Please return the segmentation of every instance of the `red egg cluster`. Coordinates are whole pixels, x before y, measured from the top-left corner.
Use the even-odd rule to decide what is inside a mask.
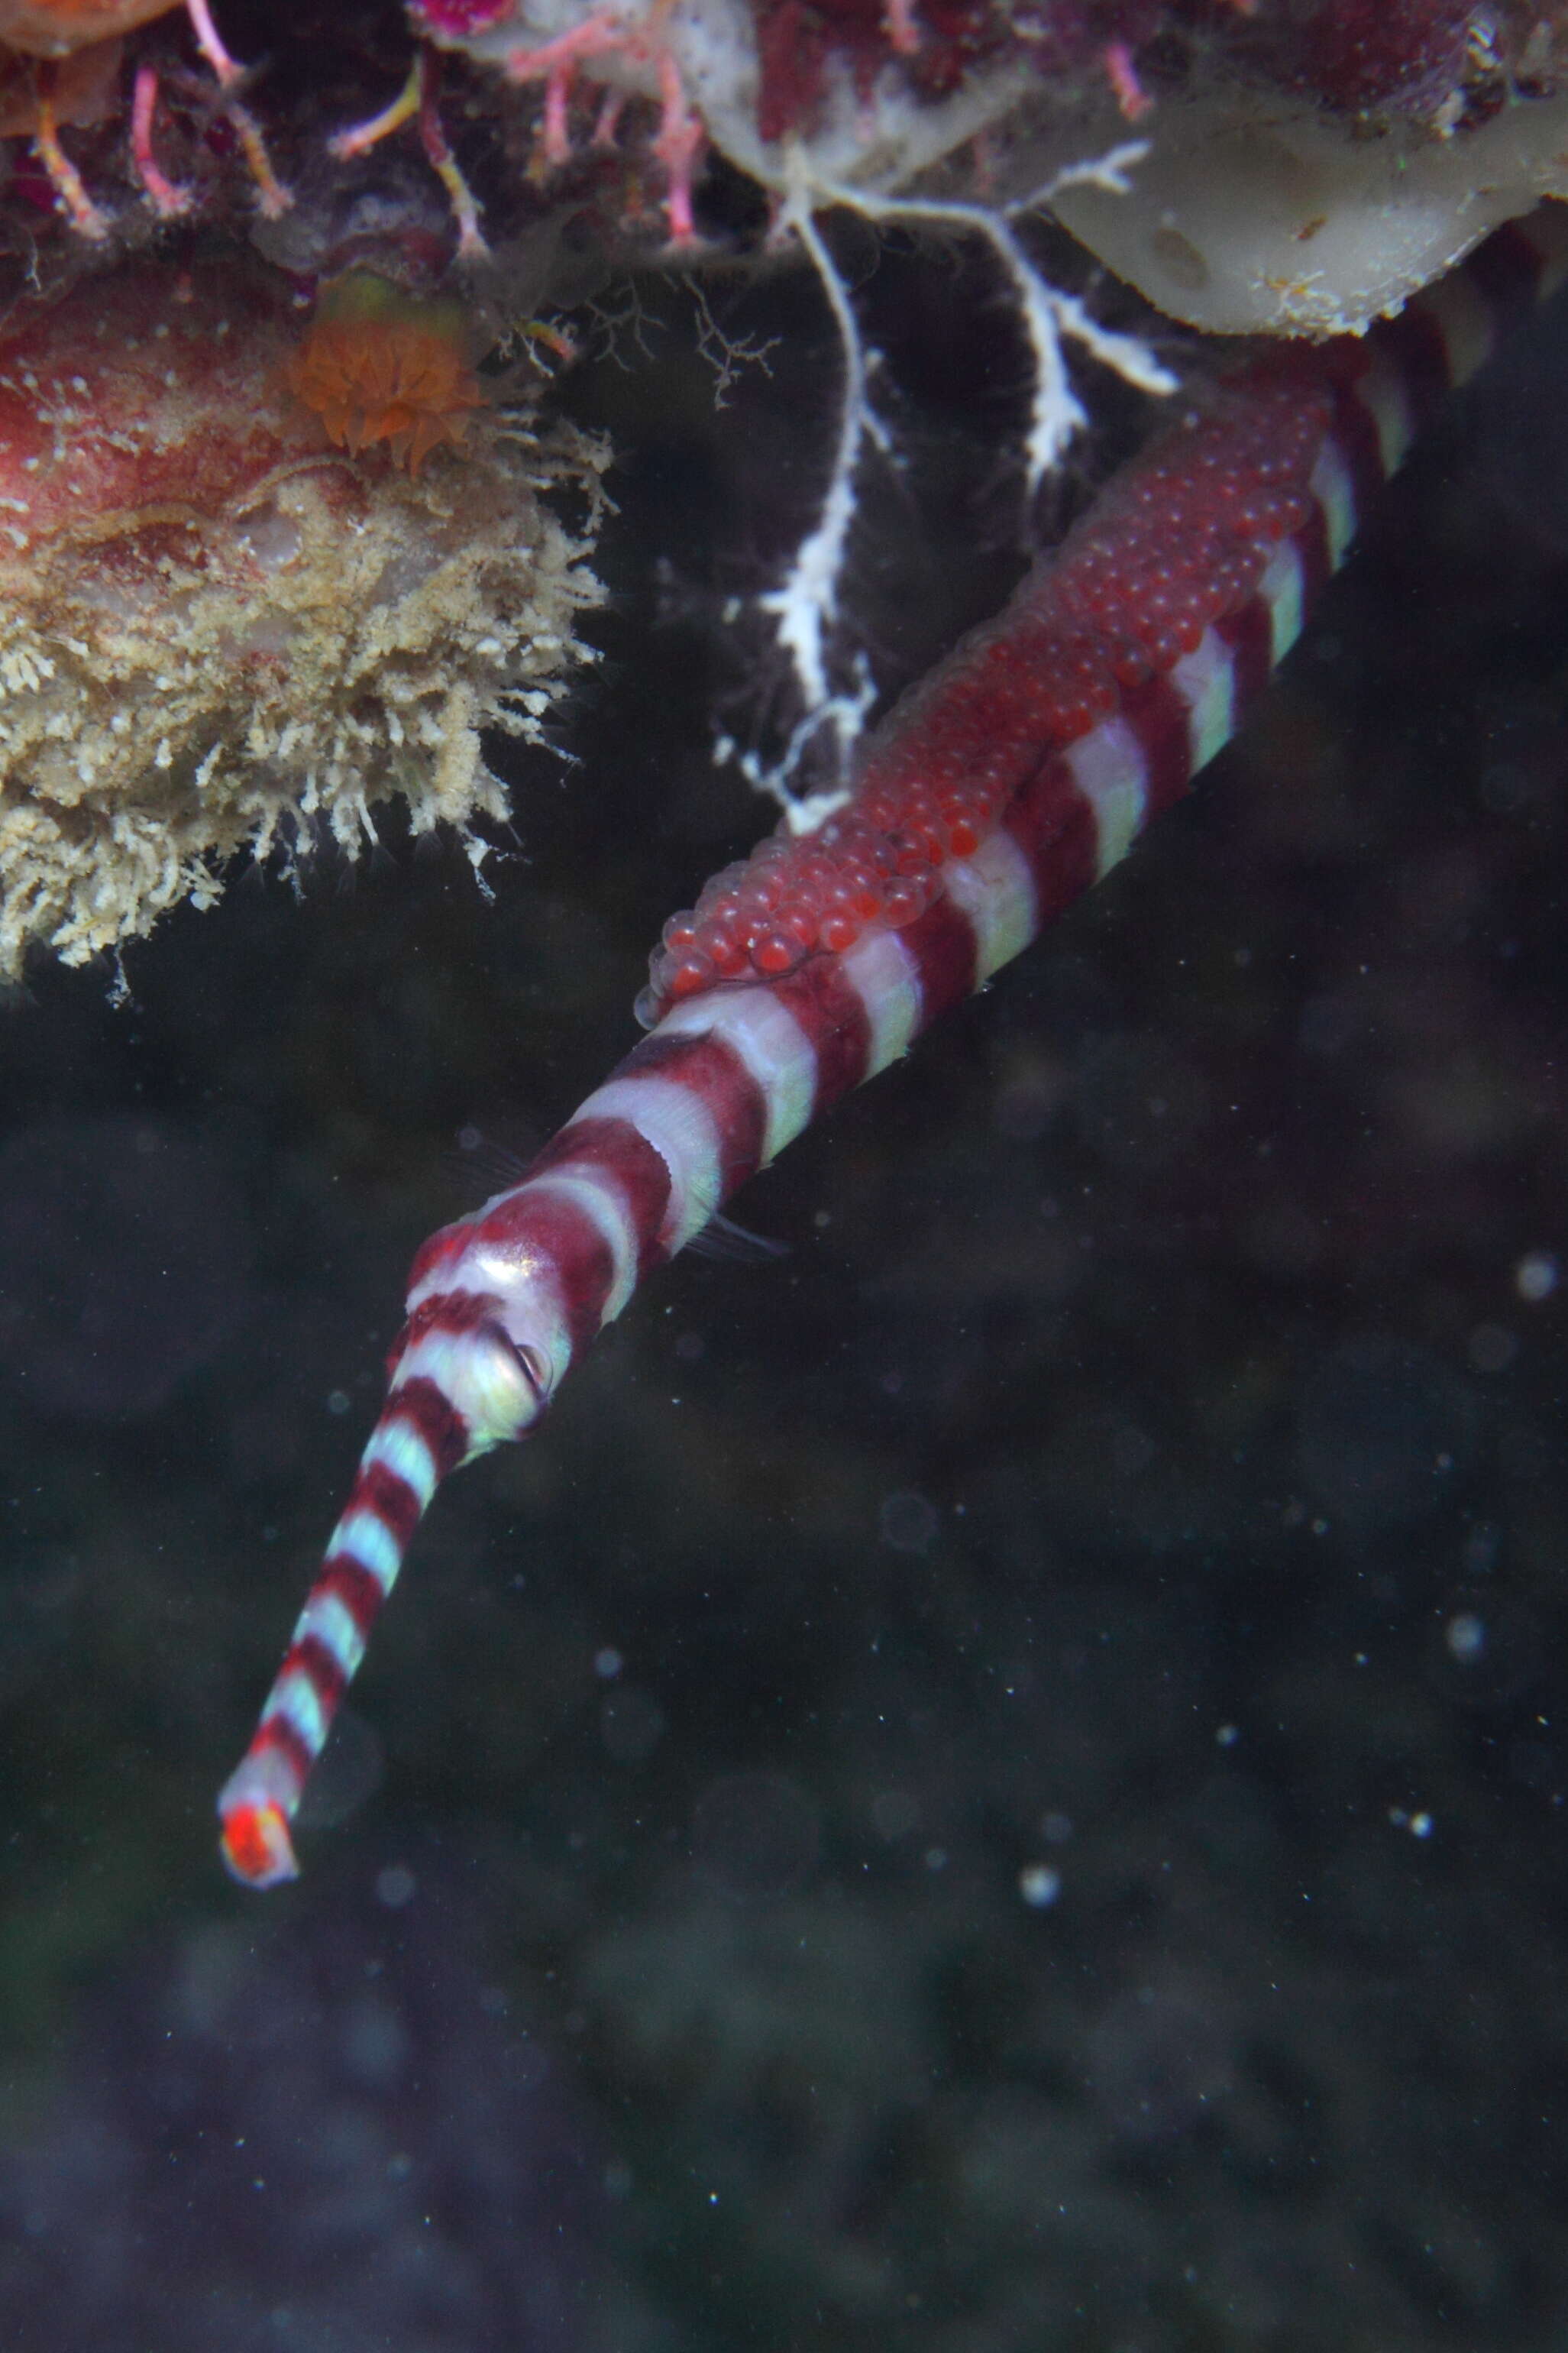
[[[931,902],[945,860],[972,852],[995,812],[976,824],[961,790],[940,795],[918,785],[901,793],[891,785],[873,794],[858,793],[849,810],[806,838],[777,833],[708,881],[695,908],[669,918],[650,964],[650,985],[638,1002],[638,1015],[649,1027],[672,1003],[725,981],[783,976],[814,951],[844,952],[873,921],[895,927],[912,922]]]
[[[1330,395],[1298,369],[1262,369],[1228,385],[1214,409],[1183,425],[1130,475],[1121,493],[1105,501],[1093,524],[1072,536],[1047,580],[1054,607],[1093,629],[1120,687],[1131,688],[1194,649],[1205,628],[1248,598],[1273,546],[1304,524],[1310,506],[1308,480],[1330,417]]]
[[[946,861],[972,855],[1038,764],[1113,713],[1122,698],[1194,651],[1207,627],[1247,600],[1274,545],[1307,521],[1310,474],[1329,418],[1329,394],[1289,364],[1238,381],[1161,440],[1053,558],[1041,559],[999,620],[974,635],[896,712],[872,751],[852,803],[809,837],[779,832],[708,881],[696,905],[667,923],[637,1011],[650,1024],[675,1002],[726,982],[782,976],[815,952],[843,953],[872,924],[898,928],[919,918],[940,889]]]

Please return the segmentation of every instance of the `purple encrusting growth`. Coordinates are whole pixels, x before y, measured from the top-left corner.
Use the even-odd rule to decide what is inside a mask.
[[[411,0],[409,14],[416,27],[437,39],[460,37],[482,32],[509,15],[513,0]]]
[[[1462,79],[1472,33],[1482,16],[1471,0],[1331,0],[1306,17],[1264,16],[1256,26],[1257,48],[1283,89],[1308,93],[1328,106],[1348,113],[1433,101]]]
[[[544,2050],[466,1957],[468,1900],[447,1873],[420,1856],[366,1868],[315,1907],[263,1928],[196,1927],[88,2000],[86,2027],[39,2110],[12,2109],[0,2150],[0,2338],[13,2353],[441,2353],[496,2346],[512,2353],[586,2353],[598,2345],[606,2267],[596,2249],[602,2156]]]

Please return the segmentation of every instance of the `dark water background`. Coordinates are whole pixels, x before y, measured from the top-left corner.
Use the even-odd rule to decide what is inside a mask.
[[[624,446],[601,665],[564,732],[582,765],[521,763],[516,844],[487,907],[459,855],[388,849],[352,882],[323,857],[302,898],[251,879],[126,958],[132,1002],[43,965],[0,1017],[0,1683],[5,1793],[0,1963],[0,2344],[52,2353],[1303,2353],[1553,2346],[1568,2334],[1563,1787],[1568,1181],[1563,892],[1568,556],[1563,320],[1464,403],[1414,464],[1247,737],[1091,902],[742,1197],[739,1215],[791,1247],[780,1265],[679,1262],[595,1345],[536,1441],[464,1473],[437,1504],[323,1773],[298,1888],[258,1900],[220,1875],[211,1797],[242,1746],[372,1418],[414,1246],[496,1180],[451,1173],[473,1131],[526,1153],[631,1042],[630,1005],[660,918],[765,825],[707,759],[721,670],[703,600],[762,584],[809,500],[834,364],[807,290],[777,281],[734,323],[796,336],[720,414],[678,318],[649,363],[589,369],[570,396]],[[888,264],[861,290],[907,397],[910,478],[879,487],[858,586],[884,674],[914,670],[1012,576],[994,459],[1017,359],[962,271]]]

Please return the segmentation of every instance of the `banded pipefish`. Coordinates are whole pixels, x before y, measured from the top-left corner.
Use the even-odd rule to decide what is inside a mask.
[[[773,837],[666,926],[638,1010],[650,1029],[516,1183],[430,1239],[416,1259],[384,1405],[247,1752],[219,1796],[223,1853],[237,1878],[262,1888],[296,1875],[290,1821],[421,1516],[450,1471],[535,1428],[581,1350],[627,1306],[644,1275],[690,1242],[741,1186],[846,1092],[894,1062],[930,1023],[1029,944],[1051,918],[1110,870],[1225,744],[1301,631],[1316,596],[1348,552],[1368,506],[1445,395],[1485,361],[1511,316],[1568,277],[1568,215],[1550,206],[1495,234],[1457,270],[1360,342],[1268,351],[1218,384],[1109,485],[1058,551],[1038,560],[1007,607],[900,703],[874,737],[853,800],[813,835]]]

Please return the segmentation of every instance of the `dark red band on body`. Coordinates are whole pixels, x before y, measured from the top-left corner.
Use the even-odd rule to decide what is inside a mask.
[[[1293,543],[1300,558],[1302,568],[1303,619],[1310,613],[1319,596],[1332,575],[1333,566],[1331,557],[1327,519],[1322,508],[1314,496],[1308,520],[1293,536]]]
[[[721,1196],[726,1198],[761,1167],[766,1131],[767,1104],[763,1091],[733,1046],[725,1038],[709,1033],[676,1034],[649,1036],[628,1055],[617,1075],[637,1076],[657,1075],[691,1088],[713,1121],[720,1148]]]
[[[1541,255],[1517,225],[1510,222],[1498,228],[1470,254],[1465,265],[1466,274],[1479,287],[1502,324],[1513,312],[1530,307],[1538,300],[1543,266]]]
[[[1167,676],[1153,679],[1127,696],[1122,713],[1143,752],[1146,768],[1145,823],[1177,801],[1189,788],[1193,776],[1189,705]]]
[[[444,1478],[464,1460],[468,1449],[468,1428],[466,1420],[433,1378],[418,1375],[396,1387],[383,1413],[383,1422],[396,1419],[406,1421],[425,1441],[430,1452],[438,1480]]]
[[[379,1578],[353,1555],[341,1550],[328,1556],[313,1591],[312,1598],[331,1597],[340,1602],[351,1616],[362,1639],[367,1641],[386,1596]]]
[[[531,1186],[508,1198],[480,1223],[479,1233],[484,1241],[504,1247],[522,1246],[552,1269],[574,1355],[599,1330],[616,1271],[613,1251],[601,1228],[585,1208],[563,1194]]]
[[[1424,430],[1452,391],[1452,379],[1445,337],[1436,317],[1416,300],[1401,312],[1381,323],[1378,339],[1393,361],[1410,397],[1415,422]]]
[[[860,1083],[868,1068],[870,1039],[869,1022],[862,998],[845,976],[838,956],[821,953],[809,958],[796,972],[776,985],[775,996],[793,1016],[816,1051],[816,1075],[812,1115],[817,1117],[825,1108]]]
[[[464,1290],[435,1293],[422,1301],[408,1315],[386,1358],[389,1379],[395,1378],[399,1363],[409,1349],[430,1333],[458,1335],[477,1329],[498,1315],[501,1302],[496,1293]],[[474,1224],[466,1220],[464,1240],[470,1239]]]
[[[427,1238],[416,1253],[410,1268],[405,1288],[405,1297],[419,1287],[437,1267],[460,1254],[471,1234],[473,1219],[465,1218],[444,1226]]]
[[[1253,596],[1237,611],[1222,618],[1215,626],[1218,636],[1231,652],[1234,667],[1233,722],[1238,724],[1245,710],[1267,687],[1272,671],[1272,620],[1269,607],[1261,596]]]
[[[325,1715],[331,1715],[349,1680],[340,1662],[318,1635],[309,1634],[291,1644],[285,1656],[279,1674],[301,1672],[310,1683]]]
[[[274,1750],[285,1758],[296,1780],[302,1784],[308,1777],[315,1757],[288,1717],[277,1715],[268,1715],[259,1725],[247,1753],[253,1756]]]
[[[542,1151],[527,1172],[530,1178],[576,1166],[600,1168],[614,1179],[622,1195],[638,1240],[640,1274],[666,1255],[661,1242],[671,1190],[669,1169],[655,1147],[629,1122],[617,1118],[592,1116],[574,1121]],[[611,1076],[617,1079],[628,1067],[624,1061]]]
[[[1037,927],[1041,927],[1092,886],[1098,876],[1099,832],[1097,817],[1070,768],[1058,755],[1045,762],[1012,802],[1003,823],[1029,864],[1036,889]]]
[[[975,932],[972,919],[943,892],[912,923],[901,928],[900,937],[915,963],[920,979],[922,998],[921,1026],[922,1031],[938,1015],[973,992],[977,984]]]
[[[1352,385],[1336,387],[1333,437],[1351,474],[1358,529],[1370,505],[1385,485],[1386,477],[1375,419],[1369,407],[1363,403]]]
[[[383,1461],[374,1461],[361,1467],[345,1504],[343,1516],[361,1511],[369,1513],[384,1525],[401,1549],[405,1547],[418,1523],[423,1507],[419,1497],[406,1480]]]

